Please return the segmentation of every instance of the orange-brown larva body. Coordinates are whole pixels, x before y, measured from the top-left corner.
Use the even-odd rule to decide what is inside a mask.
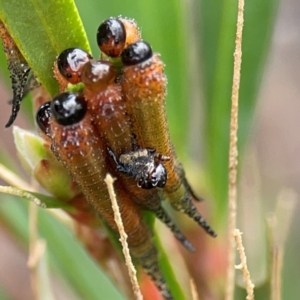
[[[117,228],[113,217],[113,213],[107,187],[103,179],[106,175],[107,169],[104,151],[104,146],[98,136],[93,126],[90,122],[91,117],[87,114],[82,121],[76,124],[68,126],[61,126],[53,121],[51,125],[51,137],[53,142],[52,147],[53,151],[68,169],[78,184],[89,202],[110,227],[117,231]],[[116,182],[116,189],[121,212],[125,217],[125,229],[128,233],[132,232],[139,224],[140,232],[138,237],[131,237],[140,241],[144,237],[149,238],[148,230],[142,223],[141,214],[136,206],[125,192],[119,186]]]
[[[88,99],[88,106],[93,115],[94,122],[98,132],[102,135],[110,149],[114,152],[117,157],[132,150],[132,136],[130,122],[126,110],[125,104],[122,98],[120,85],[112,84],[103,91],[94,95],[94,96]],[[154,210],[160,206],[160,198],[157,192],[153,190],[146,190],[140,189],[134,179],[121,173],[117,174],[121,179],[129,193],[133,195],[136,202],[151,210]]]
[[[123,75],[121,83],[127,110],[131,118],[132,130],[136,136],[138,144],[143,148],[155,148],[158,152],[170,157],[170,160],[165,162],[168,175],[167,183],[163,189],[163,194],[175,209],[184,212],[192,218],[207,231],[210,235],[215,236],[215,233],[201,216],[192,202],[194,196],[184,176],[184,172],[178,167],[179,163],[175,153],[173,145],[170,140],[168,125],[165,106],[166,84],[166,77],[163,71],[164,66],[158,54],[151,55],[151,49],[146,43],[140,42],[129,46],[122,54],[122,58],[125,63],[123,70]]]
[[[53,72],[54,76],[57,81],[59,85],[59,91],[61,92],[65,91],[69,83],[69,81],[65,78],[62,75],[58,70],[57,61],[55,61],[53,67]]]
[[[103,137],[110,149],[114,152],[117,157],[132,150],[132,145],[133,141],[129,119],[126,110],[125,104],[122,98],[120,85],[114,84],[110,84],[104,91],[97,93],[92,97],[88,98],[88,106],[93,115],[94,122],[97,130]],[[133,195],[136,202],[151,210],[154,210],[160,206],[160,198],[157,192],[153,190],[145,190],[138,188],[136,181],[132,178],[121,173],[117,174],[121,179],[129,193]]]
[[[91,116],[87,112],[82,120],[74,124],[65,126],[58,124],[52,120],[50,124],[50,134],[52,141],[52,149],[57,158],[63,163],[80,187],[87,200],[99,215],[107,224],[113,230],[117,231],[117,227],[115,222],[107,187],[104,181],[105,173],[111,171],[110,166],[106,164],[105,149],[105,145],[100,138],[91,121]],[[120,182],[117,180],[114,185],[122,220],[127,237],[127,241],[132,254],[141,264],[145,270],[152,278],[164,295],[166,299],[173,299],[166,285],[158,263],[158,254],[153,242],[151,232],[142,219],[142,212],[123,188]]]
[[[130,44],[137,42],[137,41],[141,40],[141,36],[140,31],[136,23],[133,19],[125,18],[119,18],[119,19],[123,24],[125,28],[126,34],[126,39],[124,49]]]
[[[174,170],[174,152],[173,147],[170,141],[165,106],[166,82],[166,78],[163,72],[164,66],[160,59],[158,54],[154,54],[152,58],[136,66],[124,67],[124,71],[122,83],[122,89],[125,97],[126,107],[129,114],[131,116],[132,130],[136,136],[138,144],[143,148],[150,147],[155,148],[158,152],[170,157],[171,159],[165,163],[168,173],[168,179],[164,190],[168,193],[177,190],[181,183],[180,178]]]
[[[132,136],[130,124],[125,105],[121,93],[121,87],[116,84],[111,84],[101,92],[96,93],[88,98],[88,106],[93,115],[94,123],[98,131],[103,137],[110,149],[118,156],[124,153],[126,153],[132,150]],[[160,206],[160,199],[158,195],[155,191],[148,191],[138,188],[134,179],[120,173],[119,175],[129,193],[135,196],[134,197],[135,201],[143,205],[149,209],[154,209]]]
[[[108,64],[94,61],[90,61],[83,69],[82,78],[85,85],[84,93],[87,100],[88,109],[91,113],[93,117],[93,122],[100,136],[102,136],[108,146],[114,153],[118,157],[122,154],[132,151],[133,145],[133,138],[131,130],[130,120],[126,110],[126,106],[121,92],[121,88],[119,84],[113,82],[112,79],[115,75],[113,67]],[[132,178],[122,173],[118,173],[122,183],[125,188],[133,198],[135,202],[154,212],[158,218],[168,226],[172,231],[177,239],[189,250],[193,252],[194,250],[193,246],[188,242],[184,236],[173,222],[161,205],[161,198],[157,189],[145,190],[138,187],[136,181]],[[101,74],[106,74],[101,81]],[[108,71],[106,66],[109,66]],[[101,65],[103,69],[101,72]],[[112,74],[108,74],[110,71]]]

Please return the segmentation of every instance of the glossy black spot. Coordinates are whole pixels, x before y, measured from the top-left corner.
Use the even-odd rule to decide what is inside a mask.
[[[61,75],[65,78],[69,80],[74,77],[74,82],[70,82],[73,83],[78,83],[79,81],[78,76],[80,79],[81,70],[82,66],[93,57],[90,54],[83,50],[79,48],[69,48],[60,53],[60,54],[57,59],[57,63],[58,69]]]
[[[51,107],[51,102],[46,102],[40,106],[36,114],[36,122],[39,128],[43,133],[47,134],[49,130],[50,124],[50,119],[52,115],[50,105]]]
[[[51,111],[54,118],[58,124],[66,126],[75,124],[81,121],[85,115],[87,109],[87,105],[85,100],[83,96],[82,96],[77,93],[66,92],[57,96],[52,100],[51,105]]]
[[[151,175],[151,181],[153,186],[156,186],[162,188],[166,185],[167,177],[167,171],[164,165],[160,163],[156,163],[156,165],[154,171]]]
[[[98,29],[97,34],[97,42],[100,49],[106,54],[113,57],[119,56],[124,46],[126,39],[126,32],[125,28],[123,24],[119,19],[111,18],[101,23]]]
[[[123,64],[127,66],[134,65],[135,65],[144,61],[151,58],[152,56],[152,51],[151,47],[147,42],[143,41],[138,41],[138,42],[131,44],[122,52],[121,57]]]

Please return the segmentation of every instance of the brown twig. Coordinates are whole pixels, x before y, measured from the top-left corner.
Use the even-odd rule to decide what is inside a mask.
[[[238,155],[237,144],[238,118],[238,104],[240,80],[240,75],[242,56],[242,32],[244,21],[244,0],[238,0],[238,8],[237,27],[235,44],[233,81],[231,101],[232,103],[231,110],[230,133],[229,163],[229,219],[228,230],[229,254],[228,258],[227,281],[225,295],[225,300],[232,300],[234,296],[235,271],[234,267],[235,261],[235,250],[234,230],[236,227],[237,185],[236,187],[237,175],[237,159]]]
[[[118,228],[120,235],[120,241],[122,245],[122,248],[125,259],[126,264],[131,281],[132,286],[135,297],[137,300],[141,300],[143,299],[138,282],[136,275],[136,270],[132,262],[127,241],[127,235],[124,229],[122,219],[114,190],[113,185],[114,180],[110,174],[106,174],[105,182],[107,185],[111,201],[112,201],[112,206],[114,213],[114,218]]]

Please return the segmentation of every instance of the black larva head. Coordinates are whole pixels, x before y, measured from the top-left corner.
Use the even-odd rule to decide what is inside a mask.
[[[102,52],[111,57],[116,57],[120,55],[124,47],[126,39],[126,31],[124,26],[122,22],[115,18],[111,18],[101,23],[98,29],[97,34],[97,42],[99,47]]]
[[[152,56],[152,51],[151,47],[147,42],[143,41],[138,41],[138,42],[131,44],[122,52],[121,57],[122,61],[125,66],[135,65],[144,61],[151,58]]]
[[[66,126],[75,124],[81,121],[85,115],[87,109],[87,105],[85,100],[83,96],[82,96],[77,93],[66,92],[57,96],[52,100],[51,105],[51,112],[53,117],[58,124]]]
[[[47,134],[50,126],[51,110],[50,105],[51,107],[51,102],[46,102],[40,106],[36,114],[36,122],[39,128],[43,133]]]
[[[81,72],[82,67],[85,63],[91,59],[93,59],[91,55],[85,51],[79,48],[69,48],[60,53],[59,57],[58,55],[57,62],[58,69],[61,75],[71,83],[76,84],[80,82]]]

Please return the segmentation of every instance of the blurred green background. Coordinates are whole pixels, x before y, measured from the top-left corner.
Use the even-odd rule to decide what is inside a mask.
[[[204,213],[220,234],[217,242],[211,242],[213,249],[226,250],[225,238],[227,205],[229,125],[235,27],[238,1],[178,1],[159,0],[146,1],[130,0],[98,1],[94,0],[82,1],[76,2],[94,57],[100,55],[96,43],[96,32],[100,22],[111,16],[125,16],[135,19],[141,30],[143,39],[149,42],[155,52],[159,52],[166,66],[165,70],[168,78],[167,110],[172,141],[180,158],[186,167],[187,174],[197,191],[206,199]],[[238,225],[244,233],[243,237],[249,259],[250,271],[257,286],[257,299],[268,299],[270,295],[268,287],[270,276],[268,271],[269,259],[266,217],[275,210],[277,194],[286,187],[299,191],[299,176],[300,166],[297,155],[300,144],[295,128],[299,125],[299,57],[299,17],[300,4],[295,0],[282,1],[281,5],[275,0],[257,1],[246,1],[243,43],[243,55],[240,97],[239,126],[240,189]],[[25,202],[1,195],[0,212],[5,237],[25,249],[27,216]],[[283,299],[295,299],[300,293],[299,254],[300,244],[296,229],[300,224],[296,217],[287,241],[282,280],[283,286]],[[91,264],[85,267],[86,280],[73,278],[69,274],[76,271],[61,267],[66,258],[59,252],[53,255],[64,280],[63,289],[71,290],[70,296],[88,299],[97,299],[97,286],[101,273]],[[11,129],[0,134],[2,162],[26,177],[14,155],[10,161],[8,153],[14,152],[11,140]],[[25,119],[32,118],[30,101],[23,101],[22,116],[18,116],[17,125],[27,128],[32,127],[32,122]],[[203,300],[208,295],[219,299],[224,281],[224,269],[221,263],[214,268],[220,269],[220,275],[209,279],[218,281],[217,288],[209,293],[203,292]],[[20,298],[12,293],[8,283],[2,280],[3,274],[0,278],[0,299],[30,299],[31,295],[28,290],[28,297]],[[3,111],[0,118],[0,126],[4,127],[9,115],[9,107],[5,103],[10,97],[9,88],[1,87]],[[46,224],[40,224],[42,235],[49,238],[49,253],[55,252],[55,245],[51,249],[51,233]],[[3,53],[1,53],[1,68],[4,83],[9,87],[9,78]],[[193,243],[198,237],[198,231],[185,220],[181,223],[190,233]],[[86,257],[84,262],[90,260],[75,240],[79,253],[74,253],[74,262],[79,255]],[[236,299],[244,299],[243,291],[239,290]],[[192,260],[194,256],[186,255],[186,261]],[[294,211],[299,217],[299,204]],[[12,273],[16,272],[10,264],[8,268]],[[217,250],[215,254],[225,259]],[[200,297],[203,291],[198,286]],[[88,280],[94,276],[97,280]]]

